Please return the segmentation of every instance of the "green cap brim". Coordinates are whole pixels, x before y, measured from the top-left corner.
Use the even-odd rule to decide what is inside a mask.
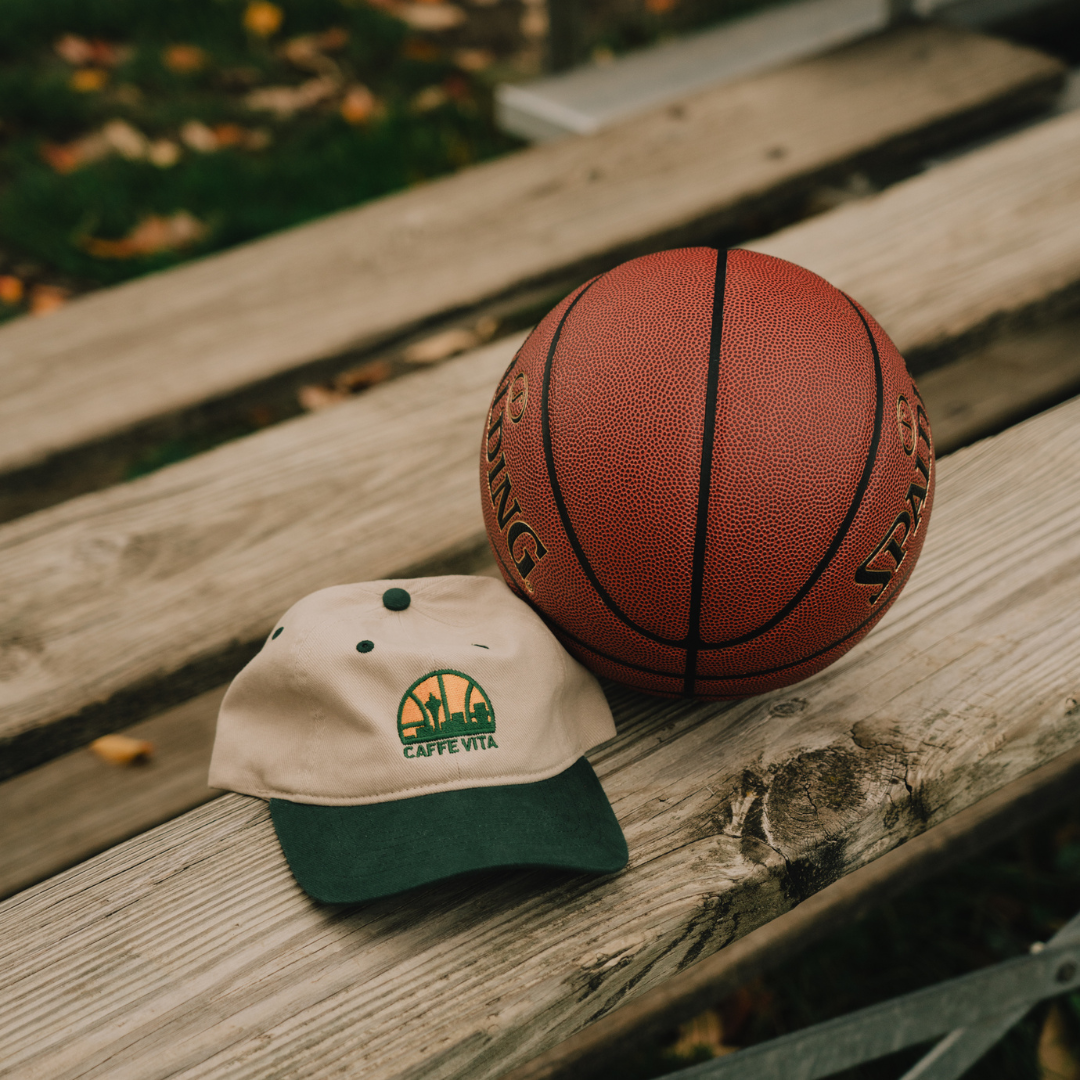
[[[597,873],[612,873],[625,866],[629,855],[622,831],[594,771],[584,757],[562,773],[538,782],[440,792],[375,804],[348,806],[323,806],[273,799],[270,803],[272,819],[288,864],[300,886],[315,899],[331,903],[353,903],[378,898],[466,872],[502,867],[549,867]]]

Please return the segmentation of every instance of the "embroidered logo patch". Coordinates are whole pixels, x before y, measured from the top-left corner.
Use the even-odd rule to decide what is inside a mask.
[[[495,739],[495,715],[489,698],[476,681],[464,673],[449,669],[441,669],[429,673],[412,684],[402,697],[398,712],[398,732],[407,758],[431,756],[434,751],[439,754],[498,748]]]

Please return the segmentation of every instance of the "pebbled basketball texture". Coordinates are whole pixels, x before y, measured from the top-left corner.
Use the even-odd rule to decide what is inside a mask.
[[[934,479],[932,436],[922,401],[898,351],[867,311],[819,277],[789,262],[749,251],[689,247],[634,259],[584,284],[555,307],[529,336],[494,391],[481,453],[481,490],[488,536],[506,582],[542,615],[567,648],[593,671],[651,693],[709,698],[741,697],[789,684],[821,670],[859,642],[894,601],[919,556],[932,506]]]

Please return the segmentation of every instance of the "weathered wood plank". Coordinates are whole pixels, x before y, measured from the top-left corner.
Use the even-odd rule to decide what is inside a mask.
[[[221,687],[127,729],[126,734],[153,742],[155,749],[149,761],[125,768],[110,766],[83,748],[0,784],[0,897],[7,896],[194,807],[219,794],[206,785],[217,712],[225,687]]]
[[[0,899],[207,800],[206,776],[218,703],[225,687],[220,687],[129,729],[127,733],[156,741],[160,747],[149,769],[115,771],[97,763],[82,750],[74,751],[25,774],[0,783]],[[934,439],[939,456],[998,431],[1080,391],[1080,321],[1074,319],[1006,335],[972,355],[933,370],[920,379],[920,389],[934,422]],[[499,574],[489,554],[486,567],[478,563],[474,571]]]
[[[219,420],[229,414],[224,402],[258,383],[399,337],[410,330],[544,280],[609,264],[630,253],[699,236],[804,195],[808,185],[877,153],[914,156],[1049,102],[1062,77],[1061,65],[1040,53],[963,31],[925,25],[711,91],[596,135],[524,152],[208,259],[84,298],[43,320],[22,318],[0,328],[0,473],[30,470],[36,486],[75,467],[79,454],[96,453],[102,440],[137,437],[142,426],[213,403]],[[34,491],[24,483],[12,496],[23,511],[33,507]],[[94,477],[63,478],[63,498]]]
[[[230,794],[0,904],[0,1053],[7,1067],[28,1080],[281,1076],[495,1077],[901,843],[1080,744],[1080,614],[1073,600],[1080,572],[1080,401],[1074,401],[941,462],[937,508],[922,560],[907,589],[878,629],[837,664],[799,686],[730,705],[659,702],[625,691],[612,695],[620,734],[591,755],[630,843],[629,869],[599,880],[528,870],[449,882],[353,909],[312,904],[294,885],[274,838],[264,803]]]
[[[0,560],[5,588],[0,598],[0,771],[6,776],[120,727],[226,680],[250,657],[277,615],[303,594],[336,582],[374,579],[476,550],[484,543],[476,461],[482,419],[494,386],[521,338],[505,339],[464,359],[398,381],[317,415],[300,418],[125,485],[95,493],[0,527]],[[66,745],[47,726],[60,720]]]
[[[1014,835],[1055,809],[1075,800],[1080,777],[1080,748],[1074,748],[904,843],[819,891],[793,908],[599,1020],[560,1045],[504,1076],[500,1080],[574,1080],[632,1048],[657,1039],[694,1015],[867,913],[873,908],[916,887],[929,878]]]
[[[476,443],[490,392],[520,339],[514,338],[380,388],[316,416],[297,419],[126,485],[81,498],[0,527],[0,563],[6,588],[0,598],[0,718],[1,776],[13,774],[217,684],[244,663],[277,615],[303,593],[337,582],[386,576],[484,546],[475,466]],[[1048,122],[904,183],[863,205],[840,208],[767,241],[770,252],[810,264],[866,302],[891,334],[908,351],[941,346],[946,332],[969,338],[991,310],[1015,311],[1018,296],[1028,309],[1044,305],[1080,278],[1080,175],[1070,166],[1080,153],[1079,113]],[[942,216],[917,210],[924,200],[934,201],[940,176]],[[948,228],[956,246],[941,246],[936,239]],[[936,317],[925,318],[932,297]]]

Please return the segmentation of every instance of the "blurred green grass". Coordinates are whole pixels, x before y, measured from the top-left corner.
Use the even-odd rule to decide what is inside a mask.
[[[281,31],[265,39],[244,30],[245,2],[234,0],[6,0],[0,7],[0,250],[7,270],[26,260],[87,286],[111,284],[290,226],[486,159],[518,145],[494,128],[487,84],[453,62],[449,51],[372,6],[335,0],[281,0]],[[314,77],[281,55],[282,42],[335,27],[347,32],[347,43],[332,54],[341,86],[363,84],[378,98],[381,110],[366,123],[347,123],[334,99],[283,117],[246,107],[243,96],[259,86],[297,86]],[[68,144],[117,119],[128,123],[149,140],[171,140],[183,153],[171,168],[113,154],[60,173],[43,158],[43,146]],[[86,249],[85,237],[123,238],[150,215],[166,216],[186,210],[207,228],[199,242],[126,258],[97,258]],[[81,92],[70,85],[76,67],[57,54],[55,44],[65,33],[122,46],[129,50],[98,91]],[[183,147],[178,131],[191,120],[210,126],[226,123],[266,132],[270,143],[260,150],[233,146],[202,153]],[[208,59],[203,69],[180,74],[163,62],[163,50],[177,44],[198,46]],[[434,106],[418,112],[415,95],[430,87],[443,88]]]

